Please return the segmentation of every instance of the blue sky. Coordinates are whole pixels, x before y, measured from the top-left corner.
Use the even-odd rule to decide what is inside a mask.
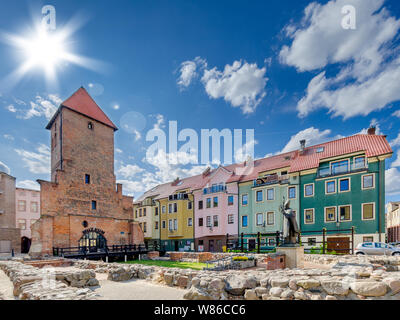
[[[152,144],[145,140],[146,132],[156,126],[167,131],[168,121],[178,121],[178,129],[191,128],[200,133],[200,129],[255,129],[255,157],[296,149],[299,141],[304,137],[309,145],[361,132],[372,124],[376,125],[379,133],[387,135],[394,151],[393,158],[387,162],[387,200],[397,200],[400,195],[400,159],[398,152],[400,145],[400,60],[399,53],[400,4],[397,0],[271,1],[85,1],[3,1],[0,13],[0,84],[0,161],[8,167],[20,186],[33,187],[35,179],[49,179],[49,133],[44,128],[58,104],[83,85],[117,126],[132,117],[132,111],[145,116],[145,126],[129,132],[122,129],[116,132],[115,169],[118,181],[123,182],[126,192],[137,196],[157,183],[201,172],[205,165],[192,165],[184,158],[178,166],[157,158],[145,160],[146,149]],[[68,37],[68,46],[74,54],[94,59],[100,63],[82,66],[62,61],[57,67],[57,81],[48,81],[40,67],[29,70],[20,80],[11,85],[7,78],[24,60],[24,54],[10,43],[4,33],[30,38],[29,29],[41,19],[41,7],[48,4],[56,8],[57,31],[65,29],[69,21],[82,21],[82,25]],[[356,8],[356,30],[345,30],[342,26],[342,7],[349,4]]]

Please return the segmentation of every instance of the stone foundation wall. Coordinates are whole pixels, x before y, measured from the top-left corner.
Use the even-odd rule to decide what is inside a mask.
[[[15,297],[21,300],[91,300],[96,299],[97,295],[90,290],[83,287],[93,286],[97,286],[99,283],[96,278],[95,272],[91,270],[74,271],[58,270],[55,268],[47,269],[49,268],[40,269],[30,265],[14,261],[0,261],[0,267],[11,280],[14,287],[13,293]]]

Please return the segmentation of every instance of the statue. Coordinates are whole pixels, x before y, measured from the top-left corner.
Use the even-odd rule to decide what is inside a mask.
[[[284,244],[295,245],[297,242],[297,237],[299,233],[299,228],[297,223],[296,216],[295,212],[290,208],[290,200],[287,200],[284,204],[280,206],[280,210],[283,215],[285,219],[284,218],[283,228],[283,232]]]

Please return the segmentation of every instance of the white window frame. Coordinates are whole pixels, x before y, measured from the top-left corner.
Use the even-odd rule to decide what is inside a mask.
[[[249,199],[248,194],[249,193],[245,193],[241,195],[241,206],[245,206],[244,207],[248,206]],[[247,196],[247,204],[243,204],[243,196]]]
[[[189,216],[187,226],[190,227],[194,226],[193,225],[193,219],[190,217]],[[192,223],[189,223],[190,222]]]
[[[275,224],[275,213],[274,211],[270,211],[266,213],[267,217],[266,218],[266,222],[267,226],[274,226]],[[269,222],[268,216],[270,215],[271,213],[273,218],[273,222],[272,224],[270,223]]]
[[[306,198],[310,198],[315,196],[315,183],[307,183],[309,184],[305,184],[304,187],[304,197]],[[307,195],[306,192],[306,187],[312,185],[313,189],[313,191],[312,195]]]
[[[332,195],[337,193],[337,180],[335,179],[331,180],[326,180],[325,183],[325,195]],[[326,192],[328,191],[327,184],[331,182],[334,182],[335,184],[335,191],[331,193]]]
[[[228,214],[228,225],[230,224],[234,224],[235,221],[234,214]],[[229,218],[232,217],[232,221],[231,223]]]
[[[266,200],[269,201],[274,201],[275,199],[275,188],[267,188],[266,191]],[[272,199],[268,199],[268,191],[269,191],[272,190],[273,192],[273,197]]]
[[[174,226],[173,224],[174,228],[174,231],[178,230],[178,219],[174,219]]]
[[[353,160],[353,165],[354,169],[358,169],[360,168],[356,168],[355,163],[356,165],[356,160],[362,158],[364,158],[364,166],[365,164],[364,169],[367,165],[367,160],[366,156],[356,156],[358,157],[354,157]]]
[[[337,160],[333,161],[330,162],[330,170],[331,174],[333,174],[332,167],[333,164],[346,161],[348,162],[348,165],[347,174],[349,171],[350,173],[351,160],[350,158],[346,158],[346,159]],[[342,175],[347,173],[341,173],[339,174],[336,175]]]
[[[368,174],[362,175],[361,178],[361,186],[362,190],[368,190],[375,189],[375,175],[374,173],[370,173]],[[364,188],[364,182],[363,184],[364,178],[365,177],[367,176],[372,176],[373,184],[373,186],[371,187]]]
[[[339,205],[338,208],[337,212],[339,221],[342,222],[351,222],[352,220],[352,205],[350,204],[346,204],[348,205]],[[340,212],[340,208],[342,208],[343,207],[350,207],[350,220],[342,220],[341,217]]]
[[[376,218],[376,206],[375,202],[369,202],[367,203],[362,203],[361,206],[361,215],[362,221],[374,221]],[[373,218],[371,219],[364,219],[364,205],[369,205],[367,204],[372,204],[373,206]]]
[[[162,213],[166,213],[166,207],[164,204],[162,207],[162,211],[161,209]]]
[[[306,208],[308,209],[304,209],[304,224],[308,225],[312,225],[315,224],[315,208]],[[306,217],[306,211],[308,210],[312,210],[313,221],[311,222],[307,222]]]
[[[329,207],[324,207],[324,221],[326,224],[331,223],[337,223],[337,221],[338,215],[337,217],[338,211],[336,206],[327,206]],[[335,209],[335,216],[333,221],[327,221],[327,209],[330,209],[333,208]]]
[[[255,190],[255,203],[263,203],[264,201],[264,190],[262,189],[258,189],[260,190]],[[261,192],[262,196],[262,200],[260,201],[257,200],[257,193],[260,192]]]
[[[341,193],[351,192],[351,177],[347,177],[345,178],[341,178],[339,179],[337,185],[338,183],[338,192]],[[342,191],[340,187],[340,182],[344,180],[348,180],[347,179],[349,180],[349,190]]]
[[[256,213],[256,220],[255,218],[256,222],[255,220],[256,227],[260,227],[261,225],[261,228],[264,224],[264,217],[263,213]],[[261,224],[258,224],[259,220],[258,222],[258,218],[261,214],[261,220],[262,220]]]
[[[287,199],[292,200],[297,200],[298,194],[297,190],[297,186],[288,186],[287,189]],[[290,192],[289,191],[291,188],[295,188],[295,196],[294,198],[290,198],[289,196]]]

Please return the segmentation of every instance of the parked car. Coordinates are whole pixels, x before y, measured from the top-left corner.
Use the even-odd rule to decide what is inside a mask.
[[[391,246],[396,247],[400,247],[400,242],[393,242],[389,243]]]
[[[364,243],[360,243],[356,248],[354,253],[357,255],[391,255],[395,256],[396,255],[400,255],[400,248],[395,247],[389,244],[377,242],[366,242]]]

